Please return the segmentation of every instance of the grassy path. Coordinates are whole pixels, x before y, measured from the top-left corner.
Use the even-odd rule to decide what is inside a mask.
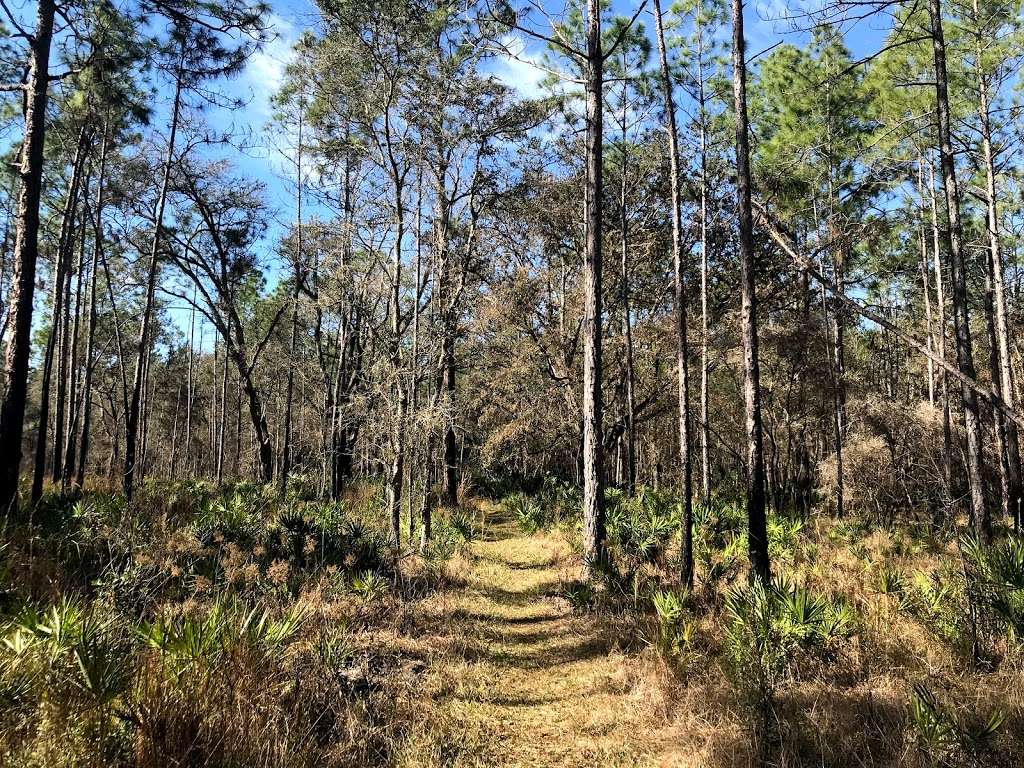
[[[408,765],[567,766],[627,766],[667,764],[655,754],[659,741],[652,732],[651,701],[638,686],[637,659],[621,652],[593,620],[575,618],[566,602],[554,595],[561,580],[571,575],[572,560],[567,544],[556,536],[523,534],[512,521],[502,519],[496,507],[482,506],[484,521],[481,537],[472,544],[472,555],[455,569],[464,586],[426,603],[432,635],[423,638],[434,648],[427,685],[433,715],[423,738],[415,738]]]

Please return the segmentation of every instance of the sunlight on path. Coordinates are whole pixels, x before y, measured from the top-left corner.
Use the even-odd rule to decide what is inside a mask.
[[[414,753],[404,763],[408,765],[564,766],[629,766],[665,764],[653,754],[657,747],[641,693],[634,690],[632,660],[599,634],[593,622],[574,618],[565,601],[555,597],[560,580],[570,576],[571,558],[567,544],[557,536],[525,535],[493,506],[485,505],[483,532],[459,576],[466,584],[425,609],[436,612],[434,645],[446,648],[432,659],[427,689],[437,710],[424,739],[413,739]]]

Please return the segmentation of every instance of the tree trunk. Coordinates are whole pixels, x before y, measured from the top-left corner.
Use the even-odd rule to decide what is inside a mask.
[[[38,255],[39,213],[42,182],[49,78],[49,60],[55,9],[54,0],[38,0],[35,32],[30,42],[29,72],[26,87],[23,140],[18,166],[20,186],[16,215],[16,232],[13,256],[14,267],[12,284],[8,299],[10,310],[4,366],[3,398],[0,407],[0,509],[7,512],[16,508],[26,403],[36,266]]]
[[[994,302],[994,327],[989,331],[994,337],[995,345],[992,351],[993,363],[993,387],[1010,408],[1014,408],[1015,398],[1007,318],[1003,260],[1001,253],[995,167],[989,100],[989,82],[981,66],[984,43],[978,30],[977,55],[979,103],[978,107],[981,129],[983,160],[985,165],[987,230],[989,244],[988,267],[992,282],[991,289]],[[1022,508],[1021,460],[1018,429],[1014,422],[1003,417],[999,409],[994,409],[997,430],[1002,429],[1004,437],[1004,455],[1002,463],[1005,467],[1004,512],[1019,528]],[[980,19],[978,0],[973,0],[973,11],[976,24]]]
[[[842,239],[837,219],[835,186],[833,181],[834,165],[831,154],[831,136],[829,136],[828,153],[829,237],[836,245],[831,249],[835,282],[840,300],[833,312],[833,396],[833,424],[836,464],[836,516],[842,518],[845,513],[844,445],[846,432],[845,332],[846,310],[841,301],[845,291],[846,246]],[[829,100],[827,110],[832,109]],[[827,123],[831,126],[831,120],[827,118]]]
[[[926,343],[929,350],[933,351],[936,345],[934,339],[934,325],[931,296],[930,279],[927,239],[927,230],[924,211],[925,202],[924,193],[924,158],[919,154],[918,161],[918,168],[917,185],[920,204],[919,244],[921,264],[922,287],[925,309],[926,331]],[[930,358],[927,362],[927,388],[930,407],[935,408],[935,364]]]
[[[605,512],[603,483],[602,372],[601,351],[602,339],[601,276],[602,266],[602,185],[603,163],[602,133],[603,125],[603,55],[601,47],[600,3],[596,0],[587,0],[586,61],[586,171],[585,194],[584,312],[583,333],[584,360],[583,383],[583,551],[585,576],[592,577],[598,564],[605,559]]]
[[[257,445],[261,473],[260,480],[266,484],[272,483],[274,478],[273,467],[273,448],[265,410],[258,390],[252,377],[252,372],[245,358],[244,352],[235,348],[234,345],[227,345],[235,362],[242,389],[247,398],[250,417]]]
[[[280,494],[283,499],[287,490],[288,477],[291,467],[291,458],[292,406],[294,394],[294,370],[296,362],[294,357],[297,343],[299,290],[302,278],[302,129],[302,114],[300,109],[298,121],[298,145],[296,155],[296,212],[294,282],[291,318],[287,385],[286,396],[280,489]]]
[[[998,397],[1003,398],[1000,366],[1001,365],[995,317],[994,276],[995,267],[993,262],[991,250],[987,250],[985,261],[985,277],[983,303],[983,310],[989,350],[989,371],[993,389]],[[1012,486],[1015,481],[1014,472],[1008,460],[1007,441],[1007,422],[1000,407],[993,406],[992,410],[996,457],[998,462],[1000,490],[1000,505],[1003,515],[1013,518],[1011,503],[1014,493]]]
[[[626,96],[627,82],[623,79],[623,99],[621,121],[622,158],[619,195],[619,205],[621,288],[621,298],[623,306],[623,332],[625,344],[625,393],[626,401],[624,438],[625,442],[624,468],[626,492],[632,497],[635,493],[636,479],[635,375],[630,288],[629,237],[629,224],[627,212],[627,121],[628,117]]]
[[[218,420],[216,452],[216,479],[218,486],[223,482],[227,424],[228,363],[228,356],[225,350],[220,393],[220,412]]]
[[[136,456],[139,433],[144,370],[150,346],[150,331],[155,293],[159,270],[159,256],[164,214],[170,187],[170,176],[181,105],[183,66],[185,43],[184,38],[181,45],[181,56],[177,73],[167,150],[163,166],[161,186],[157,203],[153,237],[151,243],[144,305],[137,345],[137,354],[131,399],[126,421],[126,443],[123,484],[126,499],[132,499],[134,477],[136,470]]]
[[[71,260],[74,249],[74,244],[68,244],[68,262],[64,278],[62,308],[62,315],[60,322],[59,346],[57,352],[57,384],[55,396],[54,430],[50,471],[52,483],[57,483],[61,480],[63,465],[65,430],[65,414],[66,410],[70,344],[70,327],[71,285],[74,275]],[[76,237],[75,224],[72,220],[70,239]],[[73,212],[73,218],[78,216],[77,212]]]
[[[933,264],[936,288],[936,296],[938,331],[938,352],[941,359],[946,359],[946,297],[944,286],[938,218],[937,201],[935,192],[934,169],[929,159],[929,191],[932,234]],[[943,370],[941,382],[941,392],[943,408],[943,481],[948,504],[954,497],[953,453],[949,377],[947,372]]]
[[[942,23],[941,0],[929,0],[928,7],[931,25],[935,72],[936,104],[940,159],[948,218],[947,242],[949,253],[952,283],[951,290],[958,369],[968,378],[975,379],[963,246],[963,234],[960,209],[960,196],[957,184],[952,141],[945,45]],[[977,395],[970,387],[962,384],[961,389],[967,438],[967,465],[971,499],[969,508],[972,525],[977,535],[987,542],[991,536],[991,526],[985,499],[982,435]]]
[[[447,168],[443,163],[436,171],[435,214],[435,265],[433,270],[436,314],[440,331],[438,366],[438,379],[434,396],[441,407],[444,427],[441,443],[443,469],[441,476],[442,485],[441,502],[450,508],[458,504],[458,471],[459,461],[454,423],[455,367],[455,340],[458,332],[457,299],[453,284],[452,256],[449,250],[448,232],[451,210],[445,184]]]
[[[77,204],[78,189],[86,148],[86,130],[84,126],[79,133],[66,202],[62,214],[61,228],[58,240],[53,281],[51,325],[42,363],[39,422],[36,438],[35,459],[31,495],[31,500],[34,505],[41,497],[46,465],[46,455],[48,443],[49,409],[53,361],[63,309],[64,288],[71,252],[67,245],[70,235],[71,224]]]
[[[92,213],[94,228],[94,246],[91,267],[91,278],[89,304],[89,318],[85,358],[85,370],[83,386],[83,404],[82,435],[75,480],[75,485],[79,488],[83,487],[90,442],[92,399],[92,380],[95,364],[95,338],[98,320],[97,305],[97,284],[99,277],[99,267],[103,245],[103,226],[102,221],[107,158],[109,146],[108,125],[105,120],[98,177],[95,209]]]
[[[146,356],[142,373],[143,379],[143,384],[141,400],[142,406],[139,431],[140,437],[138,455],[138,464],[136,470],[136,479],[141,483],[144,478],[147,467],[149,430],[151,410],[151,401],[149,394],[152,390],[151,366],[152,362],[152,348],[146,353]]]
[[[672,84],[665,47],[660,0],[654,0],[655,23],[669,146],[674,277],[677,380],[680,456],[683,483],[682,492],[683,517],[681,578],[684,588],[692,589],[694,573],[693,556],[692,465],[690,446],[687,302],[681,214],[680,171],[678,140]]]
[[[236,375],[235,400],[235,432],[234,449],[233,470],[235,479],[242,477],[241,453],[242,437],[242,404],[241,400],[242,396],[241,377]]]
[[[184,463],[186,475],[194,472],[192,460],[192,419],[195,393],[194,352],[195,304],[197,291],[194,286],[190,310],[189,341],[186,393],[185,435],[184,440]]]
[[[711,489],[710,441],[710,371],[709,304],[708,291],[709,287],[708,232],[708,204],[709,188],[707,162],[707,120],[703,65],[703,29],[700,25],[700,6],[698,5],[697,17],[698,31],[698,48],[697,53],[700,167],[700,225],[701,273],[700,293],[701,311],[701,402],[700,421],[701,443],[701,498],[704,505],[710,505]]]
[[[453,508],[458,504],[458,474],[459,458],[454,423],[454,399],[456,386],[455,379],[456,371],[454,347],[455,332],[451,327],[453,320],[446,318],[445,323],[446,328],[442,342],[442,379],[441,386],[446,406],[443,446],[444,475],[443,480],[443,499],[446,506]]]
[[[71,334],[71,342],[68,371],[68,386],[69,408],[66,435],[66,445],[64,454],[61,458],[63,468],[61,474],[61,488],[65,489],[69,480],[74,474],[74,466],[77,455],[77,442],[81,405],[79,385],[80,368],[79,361],[80,326],[83,320],[84,305],[83,298],[83,276],[85,272],[85,245],[87,238],[88,205],[83,209],[81,234],[76,286],[75,311],[73,328]],[[88,178],[86,184],[88,189]]]
[[[422,275],[422,164],[417,169],[415,236],[414,290],[411,355],[411,374],[409,402],[410,413],[409,422],[415,425],[419,401],[420,355],[420,304],[419,297]],[[415,474],[415,453],[410,457],[408,472],[409,520],[408,530],[410,546],[414,540],[417,514],[414,505]],[[422,472],[420,480],[426,493],[426,472]],[[431,458],[428,451],[423,457],[424,463],[429,462]],[[425,545],[426,539],[421,537],[421,550]]]
[[[388,495],[387,500],[389,511],[391,544],[396,553],[400,548],[400,526],[405,440],[405,423],[407,392],[401,381],[401,314],[400,299],[402,256],[402,239],[404,235],[404,220],[402,186],[395,174],[395,235],[390,303],[391,330],[390,353],[393,380],[392,393],[396,400],[392,430],[392,463],[388,480]]]
[[[732,0],[733,47],[732,52],[734,109],[736,128],[737,215],[739,225],[739,251],[741,267],[742,325],[746,430],[748,442],[746,496],[749,532],[748,541],[752,572],[766,584],[771,576],[766,526],[765,493],[765,475],[758,350],[758,331],[756,311],[756,284],[751,195],[751,174],[749,160],[749,127],[747,113],[745,47],[743,33],[743,0]]]

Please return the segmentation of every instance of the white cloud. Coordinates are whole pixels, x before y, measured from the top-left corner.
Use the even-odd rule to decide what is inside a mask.
[[[295,24],[276,13],[270,15],[268,21],[275,36],[250,58],[242,75],[242,82],[252,95],[249,108],[260,122],[266,122],[272,114],[271,99],[278,92],[284,81],[286,68],[294,55],[293,47],[298,38],[300,31]]]
[[[516,89],[525,98],[537,98],[545,94],[546,90],[541,84],[547,73],[540,65],[542,58],[539,52],[529,52],[524,41],[516,35],[508,34],[501,39],[502,52],[495,61],[493,74],[505,84]]]

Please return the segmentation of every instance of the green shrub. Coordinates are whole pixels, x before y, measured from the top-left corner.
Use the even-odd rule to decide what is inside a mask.
[[[580,518],[582,511],[582,496],[581,489],[576,485],[549,475],[544,480],[537,498],[542,507],[550,510],[554,524],[564,521],[572,521]]]
[[[265,517],[259,507],[259,500],[251,493],[247,493],[243,488],[237,488],[233,493],[210,501],[201,509],[195,524],[196,531],[201,541],[212,542],[251,543],[258,535]]]
[[[911,604],[907,592],[906,578],[900,569],[883,564],[879,567],[874,580],[874,586],[877,593],[892,598],[900,609],[905,609]]]
[[[534,533],[549,527],[555,523],[554,513],[542,506],[538,499],[521,492],[516,492],[502,499],[502,508],[505,513],[515,518],[518,525],[525,533]]]
[[[469,510],[463,508],[459,508],[451,513],[446,521],[446,525],[454,535],[461,545],[469,545],[478,537],[477,524],[473,513]]]
[[[1005,646],[1019,646],[1024,635],[1024,542],[1018,537],[1008,537],[985,547],[972,537],[964,536],[959,542],[962,559],[958,564],[946,563],[935,572],[917,574],[915,581],[916,590],[908,602],[918,619],[937,636],[963,655],[969,657],[975,665],[990,666],[997,664]]]
[[[745,508],[739,502],[724,502],[714,498],[709,504],[695,503],[693,507],[695,543],[711,550],[720,550],[737,537],[745,533],[747,526]]]
[[[28,606],[3,630],[3,641],[0,645],[0,697],[9,708],[4,715],[17,715],[27,730],[9,732],[5,738],[25,737],[33,732],[50,734],[49,748],[59,746],[63,754],[71,756],[92,750],[95,755],[106,755],[112,749],[120,720],[114,716],[114,704],[129,693],[137,671],[136,647],[129,632],[110,614],[96,606],[86,607],[72,600],[64,600],[44,610]]]
[[[795,553],[799,536],[804,526],[803,520],[772,513],[768,515],[767,526],[769,554],[773,562],[783,561],[791,562]]]
[[[300,502],[315,501],[320,498],[320,482],[313,474],[291,473],[288,477],[286,487],[286,497],[289,502]]]
[[[353,592],[366,602],[374,602],[382,598],[390,589],[390,582],[377,572],[368,570],[352,578],[351,583],[351,588]]]
[[[695,628],[694,623],[687,618],[687,603],[689,596],[686,591],[658,590],[652,592],[651,601],[655,611],[658,623],[657,648],[663,656],[681,659],[690,652]]]
[[[140,635],[149,646],[159,652],[160,659],[177,674],[200,667],[211,667],[216,663],[224,649],[226,617],[218,605],[203,617],[162,616],[153,622],[144,624],[138,630]]]
[[[805,587],[781,577],[768,586],[759,581],[732,589],[726,597],[725,608],[728,621],[726,629],[726,646],[736,682],[750,693],[760,705],[767,706],[772,702],[777,688],[793,671],[798,651],[829,652],[836,642],[853,634],[856,628],[855,616],[851,607],[840,601],[816,596]]]
[[[561,596],[568,602],[572,610],[576,613],[584,613],[588,611],[593,607],[595,599],[595,594],[593,586],[590,582],[579,580],[574,580],[563,585],[560,591]]]
[[[963,540],[961,545],[966,565],[965,571],[971,598],[984,623],[993,625],[991,631],[1003,634],[1010,643],[1020,644],[1024,639],[1024,538],[1011,536],[985,547],[973,538]]]
[[[943,764],[965,757],[974,764],[980,756],[991,750],[993,741],[1005,722],[1005,711],[1000,708],[994,709],[985,721],[973,726],[942,705],[933,692],[923,685],[916,685],[911,696],[909,721],[919,748],[931,758]]]
[[[662,496],[642,492],[632,499],[615,496],[607,509],[607,522],[609,545],[622,557],[634,563],[654,563],[659,560],[668,544],[679,529],[680,523],[679,509]]]

